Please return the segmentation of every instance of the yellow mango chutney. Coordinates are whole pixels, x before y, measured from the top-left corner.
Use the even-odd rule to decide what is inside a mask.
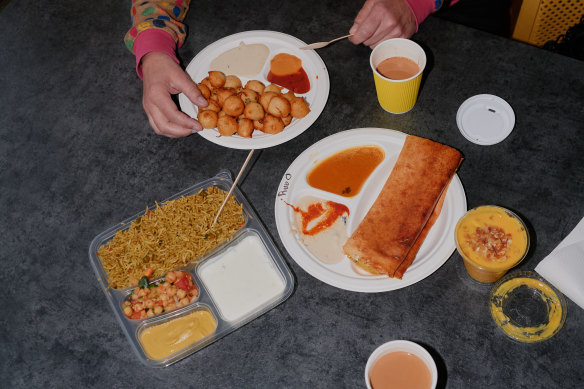
[[[458,250],[464,260],[465,265],[471,277],[480,282],[493,282],[500,278],[506,271],[520,262],[525,256],[529,246],[529,238],[524,224],[517,216],[505,208],[494,206],[480,206],[469,211],[458,223],[456,229],[456,241]]]
[[[200,309],[178,318],[170,320],[162,324],[150,326],[142,331],[139,336],[143,349],[150,358],[155,359],[161,359],[181,350],[214,332],[217,327],[217,322],[213,315],[207,309]]]

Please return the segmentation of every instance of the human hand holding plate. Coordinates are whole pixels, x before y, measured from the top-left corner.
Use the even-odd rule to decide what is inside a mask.
[[[143,106],[151,126],[157,134],[173,138],[187,136],[202,129],[199,122],[179,111],[171,98],[172,94],[184,93],[189,100],[200,107],[205,107],[208,103],[201,95],[200,91],[188,75],[169,55],[161,52],[152,52],[145,55],[141,61],[143,80]]]
[[[291,54],[301,59],[304,68],[310,80],[311,88],[307,93],[298,95],[306,100],[310,107],[310,112],[305,117],[293,120],[282,132],[275,134],[268,134],[255,130],[251,138],[245,138],[237,135],[221,137],[217,129],[204,129],[198,133],[204,138],[222,146],[239,149],[259,149],[274,146],[290,140],[299,135],[311,126],[323,110],[327,100],[330,86],[328,73],[325,65],[321,58],[313,51],[304,51],[299,49],[306,44],[295,37],[277,32],[269,31],[249,31],[225,37],[203,49],[191,62],[186,69],[189,76],[196,81],[203,80],[211,69],[211,64],[215,58],[228,51],[239,46],[243,41],[246,45],[259,44],[267,46],[269,50],[267,60],[258,74],[239,77],[244,85],[250,80],[259,80],[267,85],[271,83],[267,80],[270,60],[278,54],[283,53]],[[179,100],[181,110],[192,118],[197,118],[198,108],[191,103],[184,93],[180,93]]]

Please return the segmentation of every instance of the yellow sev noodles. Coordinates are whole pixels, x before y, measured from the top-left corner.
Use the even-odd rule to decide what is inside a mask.
[[[112,240],[100,247],[98,254],[107,273],[109,286],[117,289],[135,285],[148,267],[154,270],[151,279],[161,276],[199,258],[220,244],[232,238],[236,231],[242,227],[245,221],[241,204],[240,206],[232,195],[227,202],[216,224],[211,228],[212,223],[227,193],[213,186],[193,195],[179,198],[160,204],[156,203],[156,209],[147,210],[145,215],[132,221],[129,228],[117,232]]]

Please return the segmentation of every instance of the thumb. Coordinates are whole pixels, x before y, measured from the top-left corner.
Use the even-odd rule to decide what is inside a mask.
[[[206,107],[208,104],[207,100],[202,96],[200,91],[194,82],[185,71],[182,76],[176,89],[177,89],[181,92],[194,104],[201,107]]]

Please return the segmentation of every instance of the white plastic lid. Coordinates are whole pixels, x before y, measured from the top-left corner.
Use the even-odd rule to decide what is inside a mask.
[[[488,94],[481,94],[469,98],[459,107],[456,118],[458,128],[464,137],[475,144],[484,145],[492,145],[501,142],[510,134],[514,127],[515,121],[515,116],[512,108],[506,101],[497,96]]]

